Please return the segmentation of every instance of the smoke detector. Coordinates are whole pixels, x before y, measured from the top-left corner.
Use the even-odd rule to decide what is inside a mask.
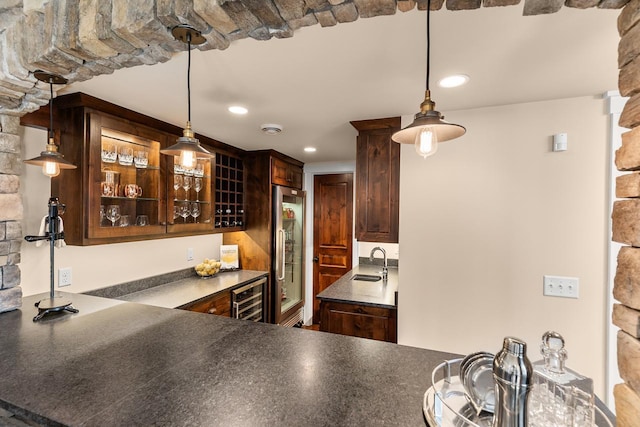
[[[261,126],[261,130],[265,133],[269,135],[274,135],[280,133],[283,129],[282,125],[276,124],[262,124]]]

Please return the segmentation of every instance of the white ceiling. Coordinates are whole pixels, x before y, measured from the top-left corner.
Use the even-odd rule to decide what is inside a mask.
[[[424,12],[415,10],[407,13],[371,18],[326,28],[317,26],[300,29],[293,38],[262,41],[247,39],[235,42],[226,50],[192,51],[192,124],[196,132],[247,150],[272,148],[305,162],[355,160],[355,131],[348,121],[414,114],[425,96],[426,20]],[[524,17],[520,6],[515,6],[451,12],[443,10],[431,14],[431,91],[437,107],[449,121],[455,122],[456,110],[578,96],[593,96],[617,88],[617,10],[564,8],[557,14]],[[121,70],[68,86],[61,93],[81,91],[131,109],[183,127],[187,118],[186,85],[187,54],[182,52],[167,63]],[[453,73],[466,73],[472,78],[466,86],[454,89],[441,89],[435,84],[441,77]],[[284,131],[272,137],[259,131],[262,123],[279,123]],[[225,110],[231,103],[246,106],[250,112],[245,116],[233,116]],[[316,146],[314,155],[303,152],[304,146]]]

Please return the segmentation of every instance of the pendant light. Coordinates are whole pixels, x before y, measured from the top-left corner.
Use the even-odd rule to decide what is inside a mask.
[[[444,116],[439,112],[435,110],[435,102],[431,100],[429,85],[430,61],[430,20],[431,0],[427,1],[427,51],[426,84],[425,98],[420,107],[420,111],[414,117],[413,123],[392,135],[392,140],[399,143],[406,144],[414,144],[417,153],[425,158],[432,155],[437,151],[438,143],[447,141],[461,136],[467,131],[464,127],[460,125],[450,123],[444,120]]]
[[[58,152],[58,148],[54,141],[53,118],[53,84],[66,84],[68,80],[58,75],[52,74],[39,70],[34,72],[35,78],[43,82],[48,82],[50,86],[49,112],[50,120],[48,132],[48,143],[45,151],[41,152],[39,156],[28,160],[24,160],[24,163],[41,166],[43,172],[46,176],[53,177],[59,175],[61,169],[75,169],[76,166],[64,159],[63,155]]]
[[[191,48],[192,45],[198,45],[204,43],[206,40],[199,31],[188,25],[181,24],[172,29],[172,34],[176,40],[187,43],[188,51],[187,85],[188,103],[188,119],[182,137],[178,138],[176,144],[164,149],[159,152],[166,155],[179,156],[179,162],[182,167],[188,169],[194,169],[197,158],[203,158],[210,159],[216,156],[212,153],[200,146],[199,140],[195,138],[194,132],[191,127],[191,111],[190,88]]]

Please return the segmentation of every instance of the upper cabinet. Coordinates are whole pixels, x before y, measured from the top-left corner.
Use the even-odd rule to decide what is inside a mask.
[[[86,151],[73,174],[86,176],[86,181],[65,173],[52,180],[53,193],[67,206],[65,237],[68,244],[85,244],[89,242],[115,238],[121,239],[138,238],[163,233],[166,220],[164,173],[162,167],[165,163],[158,152],[166,141],[166,135],[144,126],[136,126],[126,121],[93,111],[86,111],[85,118],[87,131]],[[62,145],[69,147],[72,143],[64,141]],[[87,168],[80,167],[83,160]],[[67,134],[63,132],[63,141]]]
[[[238,229],[243,228],[243,151],[214,140],[198,135],[202,146],[216,154],[217,159],[199,159],[194,169],[181,169],[175,157],[160,155],[160,150],[173,144],[182,131],[177,127],[80,93],[58,97],[55,102],[56,129],[60,129],[60,152],[78,168],[67,170],[51,180],[52,195],[66,205],[65,222],[65,241],[72,245],[90,245],[218,232],[223,231],[220,224]],[[40,125],[42,113],[22,117],[24,125]],[[218,163],[228,165],[226,173],[221,172]],[[224,219],[217,213],[222,210],[228,214]]]
[[[292,160],[286,160],[276,157],[271,157],[271,180],[272,184],[290,187],[298,189],[302,189],[303,181],[303,171],[302,164],[298,162],[292,162]]]
[[[399,185],[400,163],[400,144],[391,140],[392,134],[400,129],[400,117],[382,119],[355,121],[350,122],[359,132],[357,139],[356,178],[356,238],[360,241],[394,243],[398,243],[399,215]]]

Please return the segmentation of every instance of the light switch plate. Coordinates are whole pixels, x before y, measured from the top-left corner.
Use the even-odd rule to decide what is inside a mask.
[[[187,251],[187,261],[192,261],[194,258],[194,249],[192,248],[188,248]]]
[[[575,277],[568,277],[544,275],[543,278],[543,294],[546,296],[553,296],[579,299],[579,279]]]

